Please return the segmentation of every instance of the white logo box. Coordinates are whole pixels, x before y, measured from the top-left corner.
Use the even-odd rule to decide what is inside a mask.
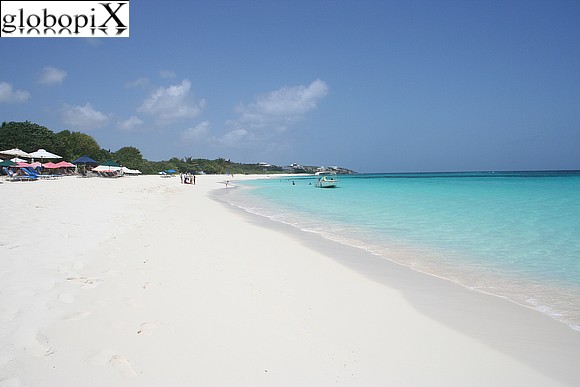
[[[0,1],[1,7],[1,20],[0,37],[7,37],[129,37],[129,1],[113,1],[109,2],[97,1]]]

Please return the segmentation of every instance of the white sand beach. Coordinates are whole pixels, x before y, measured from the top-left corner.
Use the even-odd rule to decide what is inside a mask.
[[[580,333],[538,312],[401,267],[367,253],[242,212],[208,197],[212,190],[225,188],[225,176],[199,176],[196,185],[182,185],[179,179],[145,176],[114,179],[69,177],[35,182],[4,182],[0,184],[0,386],[428,386],[574,386],[580,379]]]

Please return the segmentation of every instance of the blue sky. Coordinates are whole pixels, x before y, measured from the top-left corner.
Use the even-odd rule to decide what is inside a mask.
[[[429,1],[210,0],[206,1],[131,1],[129,38],[88,39],[80,38],[0,38],[0,121],[33,121],[57,132],[64,129],[91,134],[105,150],[135,145],[149,161],[174,157],[226,158],[241,162],[268,162],[276,164],[338,165],[365,172],[561,169],[580,169],[580,2],[575,0]]]

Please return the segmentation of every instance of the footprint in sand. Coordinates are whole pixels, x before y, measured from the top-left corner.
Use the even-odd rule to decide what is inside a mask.
[[[43,335],[39,332],[37,332],[34,337],[34,340],[30,340],[26,348],[27,351],[35,356],[49,356],[55,353],[50,345],[49,340],[46,336]]]
[[[103,349],[87,360],[90,364],[100,366],[104,366],[109,365],[113,367],[119,371],[123,376],[134,376],[140,373],[134,368],[130,362],[127,357],[118,354],[112,349]]]
[[[133,367],[130,362],[126,357],[119,355],[113,355],[110,360],[109,363],[115,368],[124,376],[135,376],[139,374]]]
[[[145,336],[150,336],[157,327],[157,326],[161,324],[160,322],[145,322],[140,325],[140,329],[137,332],[138,335]]]
[[[67,280],[69,281],[73,281],[79,284],[82,289],[91,289],[96,287],[104,280],[100,279],[92,279],[84,277],[68,277]]]

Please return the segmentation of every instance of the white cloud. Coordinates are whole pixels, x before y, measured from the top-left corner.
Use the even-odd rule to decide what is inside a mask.
[[[245,129],[236,129],[227,133],[219,139],[219,142],[224,145],[230,146],[234,146],[238,145],[246,139],[249,134]]]
[[[283,132],[293,124],[302,119],[309,112],[316,108],[320,100],[327,95],[329,89],[326,83],[320,80],[315,80],[307,86],[303,85],[290,87],[284,87],[258,97],[255,102],[248,104],[240,104],[235,111],[240,115],[237,119],[229,121],[225,124],[233,129],[218,140],[223,144],[233,145],[243,141],[247,143],[275,145],[277,135]]]
[[[149,79],[144,77],[142,77],[129,82],[126,85],[126,87],[131,88],[138,88],[145,87],[149,85]]]
[[[176,76],[175,72],[168,70],[161,70],[160,72],[160,76],[163,78],[175,78]]]
[[[244,118],[251,122],[254,121],[259,122],[276,120],[280,119],[283,121],[292,120],[299,117],[316,108],[319,100],[328,94],[328,87],[324,81],[316,80],[307,86],[284,87],[259,97],[255,103],[246,106],[242,105],[237,108]]]
[[[201,100],[196,104],[190,94],[191,83],[187,80],[183,80],[180,84],[170,86],[166,88],[161,87],[151,94],[137,110],[140,112],[154,116],[160,124],[167,124],[178,120],[196,117],[205,106],[205,100]]]
[[[4,82],[0,82],[0,103],[6,102],[7,103],[13,103],[11,102],[21,103],[27,101],[30,97],[30,93],[26,91],[18,90],[14,90],[12,85],[8,83]]]
[[[104,126],[109,122],[109,118],[103,113],[96,110],[88,103],[83,106],[76,106],[64,105],[62,117],[62,121],[74,130],[89,130]]]
[[[64,70],[49,66],[44,68],[39,81],[41,84],[50,85],[59,84],[63,82],[67,75],[67,72]]]
[[[185,140],[201,140],[207,138],[209,131],[210,124],[209,121],[204,121],[193,127],[189,128],[182,132],[182,138]]]
[[[144,122],[136,116],[132,116],[126,120],[118,122],[118,126],[121,130],[126,131],[133,131],[137,129],[141,126],[142,126]]]

